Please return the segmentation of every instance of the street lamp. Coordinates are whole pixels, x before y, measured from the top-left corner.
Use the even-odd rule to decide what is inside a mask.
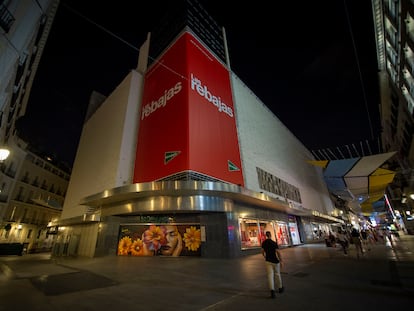
[[[7,159],[10,153],[10,150],[4,147],[1,147],[0,150],[0,162],[2,162]]]

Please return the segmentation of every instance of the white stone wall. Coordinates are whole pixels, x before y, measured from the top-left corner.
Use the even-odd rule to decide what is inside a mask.
[[[78,204],[85,197],[110,189],[132,183],[132,177],[134,166],[139,105],[142,90],[143,76],[136,71],[132,71],[91,117],[84,125],[65,201],[61,219],[71,218],[85,214],[87,207]],[[260,189],[256,171],[257,167],[298,188],[300,192],[302,203],[292,202],[295,207],[318,211],[325,214],[329,214],[334,209],[321,174],[321,169],[306,162],[313,159],[312,154],[251,91],[243,82],[233,75],[232,79],[235,109],[245,184],[245,188],[258,192],[262,191],[270,196],[284,200],[285,198]]]
[[[78,204],[85,197],[110,189],[132,183],[132,177],[134,168],[135,152],[139,106],[143,80],[142,74],[132,71],[115,90],[85,123],[82,132],[65,201],[61,219],[71,218],[82,215],[86,212],[87,208]]]
[[[260,189],[256,169],[258,167],[292,185],[299,188],[302,203],[292,202],[296,206],[329,214],[333,209],[333,204],[330,199],[325,182],[323,181],[321,169],[309,164],[306,160],[313,160],[312,154],[289,130],[236,75],[232,75],[232,83],[236,116],[245,183],[245,188],[258,192],[263,192],[270,196],[283,200],[286,198]],[[299,114],[291,118],[298,117],[298,122],[300,122]],[[276,103],[281,105],[285,105],[290,103]]]

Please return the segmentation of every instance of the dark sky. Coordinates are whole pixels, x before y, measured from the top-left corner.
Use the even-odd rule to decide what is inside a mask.
[[[358,144],[362,141],[376,141],[380,133],[378,85],[375,44],[370,0],[300,1],[269,1],[235,2],[231,5],[217,0],[200,1],[219,25],[225,27],[229,49],[231,68],[241,79],[275,114],[309,150],[332,148],[349,144]],[[108,96],[131,70],[136,67],[139,48],[164,12],[169,1],[144,1],[134,2],[121,0],[116,2],[73,0],[62,0],[56,16],[34,83],[26,115],[20,122],[20,133],[28,140],[35,143],[39,149],[70,164],[73,162],[91,92],[95,90]]]

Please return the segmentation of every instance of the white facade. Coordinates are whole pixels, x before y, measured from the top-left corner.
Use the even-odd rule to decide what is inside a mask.
[[[0,5],[2,16],[2,24],[7,25],[0,29],[0,112],[1,116],[0,125],[0,144],[6,144],[7,140],[13,133],[15,120],[19,117],[25,114],[26,108],[30,93],[31,88],[43,50],[59,4],[59,0],[41,0],[37,1],[17,0],[3,1]]]
[[[334,208],[320,169],[306,162],[314,159],[311,153],[260,100],[239,78],[232,73],[232,83],[241,155],[246,188],[256,192],[263,192],[259,185],[256,166],[298,188],[303,202],[290,201],[296,208],[301,209],[315,210],[323,214],[331,214]],[[281,200],[285,200],[284,196],[266,192],[270,196]]]
[[[311,154],[303,145],[249,89],[237,76],[231,73],[236,118],[245,185],[242,189],[223,185],[222,197],[214,191],[209,195],[211,185],[197,184],[195,189],[184,188],[189,184],[172,183],[173,188],[167,189],[155,183],[141,184],[131,184],[134,168],[135,150],[139,120],[139,113],[143,84],[143,74],[133,70],[104,102],[85,121],[59,225],[65,232],[61,232],[59,248],[65,248],[62,244],[69,244],[69,249],[77,249],[77,255],[93,257],[100,238],[110,232],[111,239],[115,239],[119,229],[117,225],[106,221],[107,217],[134,217],[133,215],[171,214],[211,210],[230,212],[228,219],[233,224],[243,215],[249,215],[255,219],[265,219],[264,213],[254,210],[254,205],[261,209],[266,206],[275,218],[281,211],[286,215],[282,217],[285,222],[288,214],[293,215],[311,217],[315,215],[329,218],[334,208],[322,176],[321,169],[308,163],[313,158]],[[257,167],[299,190],[301,200],[293,200],[265,190],[261,188],[258,179]]]
[[[15,243],[26,244],[27,252],[50,251],[55,235],[49,235],[50,223],[58,220],[61,213],[70,175],[57,167],[50,162],[28,151],[26,143],[14,137],[13,141],[9,139],[10,157],[2,165],[0,172],[0,243]]]
[[[139,123],[139,104],[143,78],[141,74],[133,70],[107,99],[85,123],[83,129],[62,214],[61,220],[80,217],[95,211],[80,203],[85,198],[115,188],[131,184],[134,166],[136,140]],[[314,159],[311,153],[251,91],[239,78],[232,73],[232,82],[240,148],[246,189],[259,193],[264,191],[259,185],[256,166],[266,171],[299,189],[302,202],[289,201],[298,210],[316,211],[322,214],[330,215],[334,207],[323,179],[321,169],[306,162]],[[269,192],[265,192],[268,196],[285,202],[286,197]]]
[[[59,4],[59,0],[10,0],[0,2],[1,19],[0,28],[0,148],[7,147],[10,151],[9,157],[1,163],[0,178],[0,243],[18,243],[27,245],[27,251],[45,249],[50,249],[54,236],[48,234],[47,225],[52,221],[56,221],[60,216],[69,178],[69,174],[54,166],[51,162],[32,153],[27,149],[27,144],[16,136],[15,121],[25,114],[32,84]]]
[[[134,166],[138,115],[142,75],[135,71],[131,72],[115,90],[84,124],[75,160],[61,219],[83,216],[91,211],[86,206],[79,204],[83,198],[109,189],[131,184]]]

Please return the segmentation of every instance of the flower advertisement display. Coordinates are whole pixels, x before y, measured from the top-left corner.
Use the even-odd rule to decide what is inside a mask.
[[[147,225],[131,224],[120,226],[120,232],[117,250],[117,255],[122,256],[201,256],[201,234],[200,225],[194,224],[181,224],[179,225],[173,224]]]

